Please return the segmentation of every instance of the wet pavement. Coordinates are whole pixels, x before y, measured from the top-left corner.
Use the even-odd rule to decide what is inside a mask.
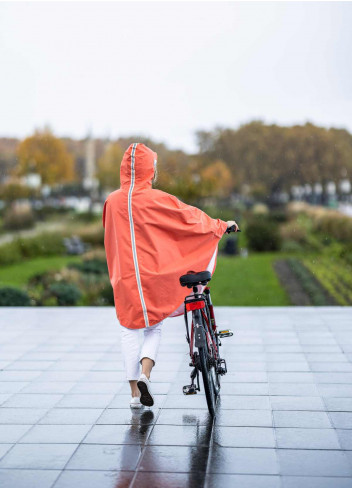
[[[222,380],[222,393],[215,426],[208,417],[204,393],[184,397],[181,386],[189,382],[188,356],[182,317],[165,320],[157,365],[152,374],[152,384],[157,404],[151,409],[132,411],[129,407],[129,389],[125,381],[119,343],[119,331],[113,308],[0,308],[0,487],[352,487],[352,308],[221,308],[215,309],[219,327],[234,329],[236,336],[223,340],[222,352],[227,361],[228,373]]]

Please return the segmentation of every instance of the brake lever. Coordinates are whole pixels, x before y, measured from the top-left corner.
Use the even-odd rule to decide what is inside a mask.
[[[235,226],[233,224],[231,227],[227,228],[228,229],[224,232],[227,234],[230,234],[231,232],[241,232],[240,228],[239,230],[238,228],[237,231],[235,230]]]

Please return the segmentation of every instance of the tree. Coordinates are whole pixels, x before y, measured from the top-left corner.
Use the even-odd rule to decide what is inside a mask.
[[[102,156],[98,161],[98,166],[97,177],[102,188],[111,190],[119,188],[120,184],[120,167],[124,152],[122,148],[119,143],[115,142],[109,144],[106,149]]]
[[[50,185],[72,181],[74,177],[74,163],[72,155],[68,152],[62,140],[54,136],[49,129],[45,128],[44,130],[38,130],[31,136],[22,141],[19,146],[17,151],[18,165],[15,172],[19,175],[25,175],[29,173],[39,173],[42,179],[42,183]]]
[[[204,168],[201,172],[201,180],[200,184],[202,188],[202,194],[205,196],[224,197],[228,197],[232,189],[233,185],[233,180],[231,172],[226,164],[221,160],[217,160],[212,163]]]

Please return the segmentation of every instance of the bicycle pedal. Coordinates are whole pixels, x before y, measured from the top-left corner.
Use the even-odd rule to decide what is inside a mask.
[[[227,367],[225,359],[219,359],[218,365],[217,372],[219,375],[225,375],[227,372]]]
[[[233,336],[233,332],[230,330],[222,330],[218,332],[218,336],[221,338],[229,337]]]
[[[186,395],[192,395],[197,394],[196,386],[194,385],[185,385],[187,386],[183,386],[183,394]]]

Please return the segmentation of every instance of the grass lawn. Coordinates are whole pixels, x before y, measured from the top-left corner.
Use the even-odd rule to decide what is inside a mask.
[[[247,258],[218,256],[216,272],[210,284],[214,305],[231,306],[282,306],[291,304],[288,297],[280,285],[277,277],[272,267],[272,262],[281,256],[280,254],[268,253],[252,254]],[[58,270],[72,262],[78,262],[83,258],[74,256],[55,256],[28,260],[9,266],[0,268],[0,286],[7,286],[24,287],[30,277],[36,274],[51,270]]]
[[[36,274],[51,270],[58,270],[65,266],[69,263],[82,261],[80,256],[54,256],[52,257],[44,257],[28,260],[15,264],[0,268],[0,286],[10,286],[21,287],[25,286],[30,277]]]
[[[283,306],[290,305],[289,299],[286,293],[281,286],[275,273],[272,267],[272,262],[281,256],[277,253],[262,253],[250,255],[248,258],[218,256],[216,270],[210,284],[212,298],[214,305],[229,306]]]

